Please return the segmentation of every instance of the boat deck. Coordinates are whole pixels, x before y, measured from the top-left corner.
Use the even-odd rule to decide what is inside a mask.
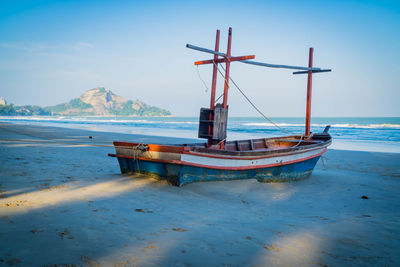
[[[323,140],[318,140],[308,139],[304,140],[302,136],[291,136],[287,137],[278,137],[270,138],[252,139],[229,141],[227,141],[225,145],[224,151],[239,152],[253,152],[270,151],[295,147],[309,146],[310,145],[319,144],[327,141],[329,139]],[[221,150],[217,144],[207,148],[207,143],[202,143],[200,144],[196,144],[184,145],[189,146],[195,149],[199,149],[201,150],[205,149],[210,150]]]

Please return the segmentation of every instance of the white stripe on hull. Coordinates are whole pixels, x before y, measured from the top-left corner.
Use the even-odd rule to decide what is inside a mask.
[[[199,156],[187,154],[181,154],[181,161],[195,164],[212,166],[221,167],[237,167],[256,166],[260,166],[279,163],[283,164],[287,162],[295,161],[301,159],[311,157],[320,153],[326,148],[324,146],[323,148],[296,154],[265,158],[249,160],[245,160],[214,158]]]
[[[228,167],[226,168],[234,167],[251,167],[264,166],[272,164],[283,164],[303,159],[312,157],[322,152],[326,149],[326,145],[320,148],[302,152],[296,151],[292,154],[288,154],[280,156],[269,155],[264,158],[252,159],[245,159],[242,157],[241,159],[229,158],[217,158],[211,153],[209,157],[207,154],[200,155],[173,153],[168,152],[148,151],[142,151],[130,148],[128,149],[117,149],[117,154],[122,155],[130,156],[134,158],[147,158],[153,160],[175,160],[184,163],[214,167]]]

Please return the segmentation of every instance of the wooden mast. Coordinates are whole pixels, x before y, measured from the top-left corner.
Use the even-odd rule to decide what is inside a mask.
[[[248,59],[254,59],[255,55],[232,57],[231,53],[232,29],[230,26],[228,34],[227,54],[219,52],[219,47],[220,31],[217,29],[216,37],[215,50],[199,47],[187,43],[185,47],[214,55],[214,58],[209,60],[196,61],[194,65],[213,64],[213,71],[211,91],[210,108],[201,108],[200,113],[199,138],[207,138],[208,140],[207,146],[209,147],[216,144],[220,144],[220,149],[224,149],[226,134],[228,102],[228,98],[230,63],[234,61],[237,61],[248,64],[273,68],[278,68],[300,70],[292,73],[295,74],[308,74],[307,85],[307,97],[306,112],[305,135],[306,138],[310,137],[311,111],[312,79],[312,73],[329,72],[332,70],[313,67],[313,48],[310,48],[309,53],[309,62],[308,67],[286,65],[266,63],[251,61]],[[215,104],[216,88],[218,65],[220,63],[226,63],[223,99],[222,104]]]
[[[309,70],[308,72],[307,87],[307,92],[306,111],[306,115],[305,132],[305,136],[306,138],[310,137],[310,133],[311,115],[311,107],[312,87],[312,70]],[[308,67],[311,68],[312,68],[313,62],[313,50],[312,46],[309,50],[309,62]]]
[[[194,65],[213,64],[213,71],[211,88],[210,107],[209,109],[202,108],[201,110],[199,132],[199,138],[208,138],[207,147],[218,144],[220,149],[224,149],[226,134],[227,115],[228,105],[227,100],[228,102],[229,77],[230,63],[233,61],[238,61],[250,59],[255,59],[254,55],[231,57],[232,28],[229,28],[228,37],[227,52],[226,54],[219,52],[220,31],[218,29],[216,33],[215,50],[211,50],[187,44],[187,47],[204,52],[213,54],[214,58],[211,60],[196,61]],[[226,63],[223,99],[222,104],[215,104],[216,90],[218,67],[219,63]]]
[[[230,26],[228,34],[228,40],[226,57],[227,61],[226,59],[225,77],[224,86],[223,105],[223,108],[227,108],[228,91],[229,87],[229,76],[230,66],[231,48],[232,33],[232,29]]]
[[[211,93],[210,106],[210,110],[214,111],[215,107],[216,84],[217,82],[218,60],[219,56],[216,54],[214,54],[213,65],[213,71],[212,80]],[[207,146],[210,147],[212,144],[213,129],[213,125],[209,124],[208,127],[208,136],[209,134]],[[220,30],[217,29],[216,34],[215,51],[219,51]],[[210,112],[209,116],[209,120],[212,121],[214,120],[214,113]]]
[[[219,56],[216,54],[214,55],[213,64],[214,62],[213,68],[212,83],[211,90],[211,94],[210,109],[214,111],[215,105],[216,85],[217,79],[217,74],[218,68],[217,70],[218,62],[217,64]],[[220,30],[218,30],[217,29],[216,34],[215,51],[219,52],[219,50]]]
[[[226,57],[225,78],[224,85],[223,102],[222,107],[227,110],[228,109],[228,105],[227,103],[228,99],[229,79],[230,64],[231,50],[232,30],[231,26],[230,28],[229,26],[228,37],[227,50]],[[220,143],[220,149],[224,149],[226,140],[222,140]]]

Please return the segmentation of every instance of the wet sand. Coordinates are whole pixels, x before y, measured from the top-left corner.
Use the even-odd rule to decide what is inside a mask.
[[[121,175],[117,160],[106,155],[115,151],[110,147],[112,140],[148,142],[181,143],[189,140],[57,128],[1,123],[0,131],[0,266],[400,266],[400,154],[330,150],[324,156],[309,179],[292,183],[263,184],[253,180],[242,181],[195,183],[178,188],[144,175]]]

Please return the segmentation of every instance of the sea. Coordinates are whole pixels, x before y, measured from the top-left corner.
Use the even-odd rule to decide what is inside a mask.
[[[0,116],[0,122],[61,127],[133,134],[150,135],[197,139],[199,121],[198,117],[84,117],[52,116]],[[311,132],[322,132],[327,125],[331,126],[329,133],[333,136],[332,149],[366,151],[400,153],[400,117],[349,118],[331,117],[322,118],[314,117],[311,122]],[[270,118],[278,127],[263,118],[249,117],[230,117],[228,123],[228,140],[234,140],[280,136],[291,134],[304,134],[304,118]]]

